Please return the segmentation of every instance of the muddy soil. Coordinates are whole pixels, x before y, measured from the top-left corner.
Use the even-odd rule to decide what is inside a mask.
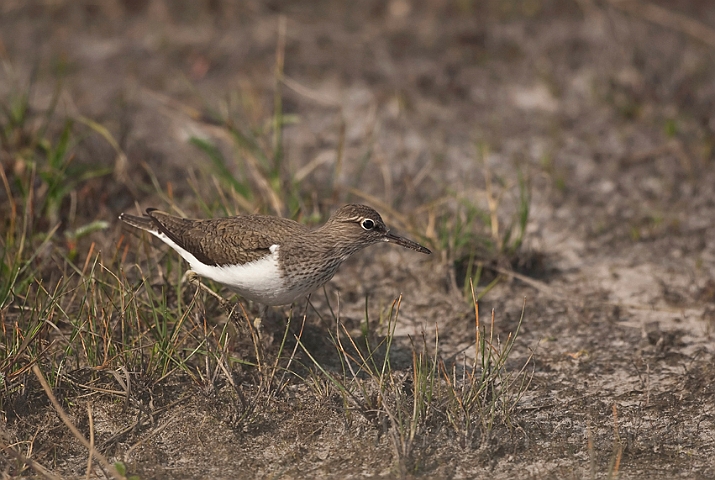
[[[208,1],[6,2],[0,4],[0,53],[21,80],[35,74],[34,108],[46,108],[61,70],[63,80],[60,110],[105,125],[128,158],[115,183],[98,192],[96,208],[77,216],[114,222],[120,212],[167,204],[150,184],[149,170],[189,215],[201,215],[190,181],[193,172],[207,171],[208,158],[186,141],[191,135],[213,138],[229,151],[232,144],[194,114],[234,102],[246,122],[264,122],[272,113],[280,22],[285,19],[283,110],[299,120],[285,128],[285,171],[302,172],[320,209],[373,196],[427,229],[426,206],[452,192],[481,203],[488,173],[512,196],[520,174],[528,178],[531,194],[530,220],[520,259],[537,259],[514,265],[525,278],[507,277],[480,301],[482,322],[494,308],[498,333],[505,335],[516,327],[525,300],[525,316],[513,359],[516,363],[532,354],[533,377],[513,416],[512,425],[496,427],[490,441],[477,447],[460,444],[446,427],[417,441],[410,475],[440,478],[604,478],[616,470],[620,478],[715,478],[715,41],[715,7],[710,1],[652,2],[514,0],[477,2],[400,0],[353,2]],[[141,478],[274,478],[395,476],[394,453],[389,437],[357,417],[348,422],[336,398],[319,399],[309,385],[295,382],[245,424],[227,388],[204,393],[189,380],[178,376],[145,392],[156,413],[146,422],[139,407],[80,395],[68,406],[71,416],[86,430],[86,404],[93,401],[95,436],[109,458],[122,461]],[[458,355],[474,341],[473,308],[464,300],[450,255],[439,251],[428,257],[381,245],[350,259],[331,282],[328,293],[341,295],[341,314],[359,324],[366,294],[377,312],[403,294],[397,334],[407,346],[407,336],[439,328],[443,356]],[[33,458],[65,478],[85,475],[86,454],[38,391],[31,406],[7,408],[2,421],[15,442],[33,442]],[[82,152],[83,159],[115,168],[116,152],[99,138]],[[124,230],[118,225],[91,238],[109,252]],[[317,319],[310,332],[312,345],[331,346]],[[247,379],[242,387],[249,398],[255,385]],[[0,94],[12,88],[6,71]],[[316,298],[316,309],[326,311],[325,301]]]

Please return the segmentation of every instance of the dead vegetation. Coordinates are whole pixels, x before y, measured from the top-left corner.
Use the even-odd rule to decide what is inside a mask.
[[[705,2],[691,2],[680,11],[657,3],[607,1],[410,2],[401,0],[350,6],[213,2],[175,7],[160,1],[95,4],[4,2],[0,22],[0,163],[0,353],[1,467],[4,477],[75,478],[395,477],[558,478],[708,478],[714,475],[713,366],[713,207],[712,32],[715,10]],[[390,225],[428,245],[438,254],[426,260],[378,248],[347,263],[326,290],[289,308],[262,310],[259,306],[217,300],[218,286],[182,283],[185,266],[176,254],[116,225],[117,213],[155,205],[194,218],[258,211],[289,216],[312,226],[323,221],[336,205],[352,201],[370,203]]]

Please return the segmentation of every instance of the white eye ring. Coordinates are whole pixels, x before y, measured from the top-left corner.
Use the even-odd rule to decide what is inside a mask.
[[[370,230],[371,230],[375,227],[375,223],[373,220],[369,219],[364,219],[361,223],[362,228],[369,231]]]

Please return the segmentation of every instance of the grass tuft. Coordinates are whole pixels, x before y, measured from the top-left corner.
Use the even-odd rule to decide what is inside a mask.
[[[441,252],[452,269],[452,286],[455,291],[461,291],[466,301],[471,302],[470,284],[483,285],[477,300],[481,298],[500,282],[502,278],[494,267],[517,268],[522,262],[522,250],[530,214],[531,202],[529,179],[522,171],[518,171],[515,179],[502,178],[492,172],[486,162],[488,151],[486,145],[481,145],[476,163],[482,165],[484,188],[477,188],[464,192],[459,192],[446,188],[446,195],[426,207],[429,221],[424,230],[424,241],[435,250]]]
[[[393,302],[386,316],[385,334],[376,341],[366,326],[360,338],[354,337],[337,317],[333,342],[340,359],[340,372],[331,371],[321,365],[305,345],[298,341],[303,351],[326,382],[314,378],[311,383],[317,395],[326,396],[332,386],[340,396],[348,424],[352,423],[352,417],[356,412],[379,431],[387,435],[393,448],[396,470],[402,476],[418,472],[422,464],[421,453],[429,443],[430,433],[449,426],[458,437],[460,446],[467,450],[488,445],[493,430],[497,424],[512,429],[516,423],[517,406],[531,379],[527,371],[531,356],[515,371],[508,364],[524,317],[523,312],[515,331],[509,333],[504,341],[495,332],[495,315],[493,311],[489,328],[480,325],[477,298],[473,295],[475,314],[475,358],[461,365],[445,362],[440,352],[439,330],[435,329],[433,344],[424,331],[417,340],[409,337],[411,364],[406,373],[393,367],[396,344],[395,331],[402,297]]]

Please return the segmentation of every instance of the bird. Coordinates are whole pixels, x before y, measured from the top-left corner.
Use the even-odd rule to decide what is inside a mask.
[[[213,280],[226,286],[246,299],[268,306],[288,305],[310,294],[328,282],[344,261],[357,251],[377,243],[392,243],[425,254],[432,254],[429,249],[409,239],[392,233],[376,210],[366,205],[350,204],[338,208],[322,226],[312,229],[290,219],[273,216],[253,214],[210,219],[190,219],[177,217],[150,207],[142,217],[123,213],[118,217],[121,221],[152,234],[174,249],[189,265],[193,274]]]

